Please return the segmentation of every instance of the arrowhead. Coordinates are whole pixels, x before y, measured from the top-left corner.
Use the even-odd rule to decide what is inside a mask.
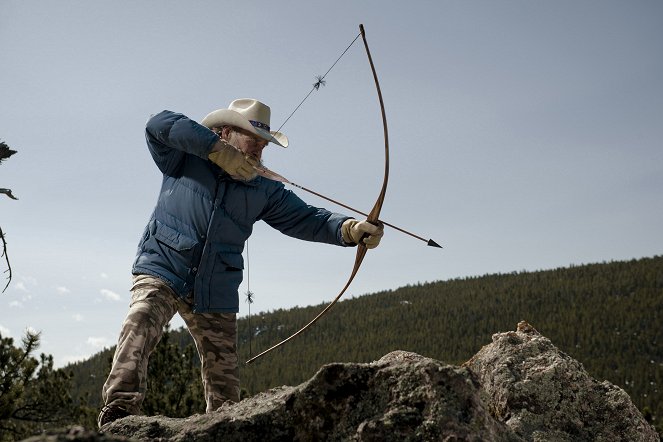
[[[443,248],[443,247],[434,241],[435,240],[429,239],[427,243],[427,245],[432,247]]]

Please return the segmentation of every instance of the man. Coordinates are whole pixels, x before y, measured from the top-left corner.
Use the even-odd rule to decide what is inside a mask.
[[[163,328],[177,312],[181,315],[194,339],[200,357],[207,412],[215,410],[225,402],[239,402],[239,388],[236,314],[239,310],[238,288],[242,280],[243,261],[242,251],[256,221],[261,220],[285,234],[300,239],[351,247],[362,241],[370,248],[378,246],[383,232],[382,227],[308,205],[281,184],[258,175],[255,166],[260,164],[263,150],[269,142],[286,148],[289,140],[283,133],[270,131],[270,107],[254,99],[240,99],[232,102],[228,108],[213,111],[198,124],[181,114],[164,111],[150,118],[146,126],[147,145],[156,164],[164,176],[156,206],[142,237],[132,271],[133,277],[130,308],[122,327],[109,377],[103,387],[102,396],[105,404],[98,418],[99,426],[131,414],[138,414],[145,394],[148,358],[162,336]]]

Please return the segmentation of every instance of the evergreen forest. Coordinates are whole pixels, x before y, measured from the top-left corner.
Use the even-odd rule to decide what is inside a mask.
[[[526,320],[564,352],[581,362],[593,378],[610,381],[624,389],[649,421],[661,432],[663,415],[663,255],[648,258],[573,266],[550,270],[496,274],[417,284],[340,301],[326,316],[299,337],[248,365],[243,364],[247,359],[289,336],[311,320],[325,305],[257,313],[238,321],[242,390],[244,397],[278,386],[299,384],[312,377],[321,365],[332,362],[371,362],[394,350],[406,350],[456,365],[463,364],[490,341],[494,333],[515,330],[518,321]],[[144,407],[146,413],[177,417],[204,412],[197,358],[192,340],[185,329],[168,330],[150,361],[147,398]],[[88,410],[87,419],[101,406],[101,387],[109,370],[113,349],[106,349],[87,360],[63,368],[72,376],[71,395],[78,406]],[[91,427],[92,422],[79,422]]]

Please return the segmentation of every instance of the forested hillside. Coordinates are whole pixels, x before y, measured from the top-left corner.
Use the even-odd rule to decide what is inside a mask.
[[[375,360],[394,349],[408,350],[453,364],[463,363],[490,341],[493,333],[515,329],[517,322],[526,319],[559,348],[584,364],[589,373],[600,380],[605,379],[625,389],[645,415],[663,418],[663,396],[660,390],[663,380],[663,256],[636,260],[585,265],[535,272],[516,272],[414,285],[346,300],[338,304],[321,320],[301,336],[250,365],[241,367],[242,387],[251,395],[274,386],[298,384],[311,377],[323,363],[349,361],[362,362]],[[239,320],[239,349],[242,362],[250,357],[249,348],[256,354],[288,336],[313,318],[323,305],[252,315],[250,330],[248,318]],[[111,352],[107,350],[84,362],[66,368],[75,371],[76,386],[90,393],[91,401],[97,399],[110,362]],[[170,341],[186,346],[192,343],[185,329],[170,332]]]

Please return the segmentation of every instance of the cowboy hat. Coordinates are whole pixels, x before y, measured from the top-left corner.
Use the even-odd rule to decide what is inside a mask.
[[[237,99],[230,103],[228,109],[219,109],[210,113],[202,120],[201,124],[207,128],[220,127],[226,125],[238,127],[251,133],[262,139],[284,147],[288,147],[288,137],[280,132],[274,131],[270,131],[270,108],[266,105],[257,100],[245,98],[246,99]]]

